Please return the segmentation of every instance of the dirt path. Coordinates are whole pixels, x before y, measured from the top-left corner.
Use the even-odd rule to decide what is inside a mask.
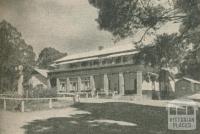
[[[34,120],[42,120],[47,119],[53,117],[69,117],[73,114],[76,114],[87,113],[83,111],[78,111],[78,110],[74,108],[68,107],[69,108],[61,109],[56,109],[41,111],[31,112],[19,113],[19,112],[17,113],[5,111],[0,111],[0,134],[23,134],[25,133],[23,128],[22,127],[28,123]]]

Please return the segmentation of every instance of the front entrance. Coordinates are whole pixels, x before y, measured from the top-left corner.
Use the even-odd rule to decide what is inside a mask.
[[[75,92],[79,91],[78,90],[78,80],[75,78],[70,78],[70,91]]]
[[[85,77],[81,78],[82,89],[83,91],[87,91],[90,90],[90,81],[89,77]]]
[[[104,85],[103,81],[104,83],[103,75],[95,75],[94,77],[95,87],[97,91],[99,91],[103,90],[104,86]]]
[[[109,91],[114,92],[120,93],[119,92],[119,74],[117,73],[113,73],[115,74],[108,74],[109,86]]]
[[[130,72],[126,73],[124,73],[124,83],[125,93],[126,95],[131,94],[136,94],[137,92],[137,84],[136,73]]]
[[[60,87],[59,91],[64,92],[66,92],[66,87],[67,87],[66,83],[66,79],[60,79]]]

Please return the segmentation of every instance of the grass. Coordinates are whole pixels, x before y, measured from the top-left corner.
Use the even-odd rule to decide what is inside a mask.
[[[87,111],[91,114],[75,114],[69,117],[50,118],[46,120],[36,120],[27,124],[28,125],[22,126],[25,130],[26,134],[199,134],[200,130],[200,115],[198,111],[197,118],[197,129],[192,131],[171,131],[167,129],[167,112],[165,108],[138,105],[127,103],[113,102],[111,103],[101,103],[97,104],[87,103],[82,103],[74,105],[74,107],[80,110]],[[136,126],[132,126],[116,123],[116,121],[121,121],[136,124]],[[105,120],[114,121],[113,122],[98,122],[98,120]]]

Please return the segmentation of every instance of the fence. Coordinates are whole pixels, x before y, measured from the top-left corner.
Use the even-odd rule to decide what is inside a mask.
[[[97,91],[96,93],[90,92],[86,92],[82,91],[84,92],[76,92],[72,93],[60,92],[57,93],[58,96],[66,97],[67,96],[71,96],[75,94],[77,94],[82,98],[92,98],[97,97],[95,98],[104,97],[102,98],[109,97],[113,97],[119,93],[112,91],[107,92],[103,91]]]
[[[73,97],[63,97],[45,98],[18,98],[4,97],[0,97],[0,109],[2,109],[12,111],[19,111],[23,112],[28,111],[32,111],[46,109],[57,108],[61,108],[66,107],[75,103]]]
[[[74,93],[57,93],[58,97],[42,98],[25,98],[15,97],[11,94],[0,94],[0,109],[2,109],[12,111],[19,111],[23,112],[28,111],[32,111],[46,109],[66,107],[80,101],[80,97],[83,98],[81,97],[90,98],[88,97],[95,98],[110,98],[114,97],[117,93],[113,92],[96,92],[96,94],[94,94],[91,92],[78,92]]]
[[[16,94],[0,94],[0,97],[11,97],[16,96]]]

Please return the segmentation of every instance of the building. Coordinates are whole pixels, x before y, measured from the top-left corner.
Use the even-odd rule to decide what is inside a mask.
[[[29,84],[33,89],[38,88],[47,89],[48,85],[48,81],[47,76],[48,70],[36,68],[33,68],[33,70],[31,74],[31,78],[29,80]]]
[[[102,92],[108,95],[110,93],[115,93],[120,95],[124,95],[133,94],[142,95],[142,83],[144,74],[149,71],[152,71],[152,68],[147,67],[140,64],[140,65],[136,64],[136,55],[138,52],[131,43],[130,45],[114,46],[114,47],[82,53],[71,55],[65,57],[55,61],[53,65],[56,68],[48,73],[49,82],[51,87],[57,87],[58,92],[91,92],[95,93],[98,92]]]
[[[178,80],[175,84],[175,93],[177,97],[179,97],[189,95],[196,94],[194,93],[200,92],[200,81],[196,81],[196,80],[184,77],[183,78]]]

